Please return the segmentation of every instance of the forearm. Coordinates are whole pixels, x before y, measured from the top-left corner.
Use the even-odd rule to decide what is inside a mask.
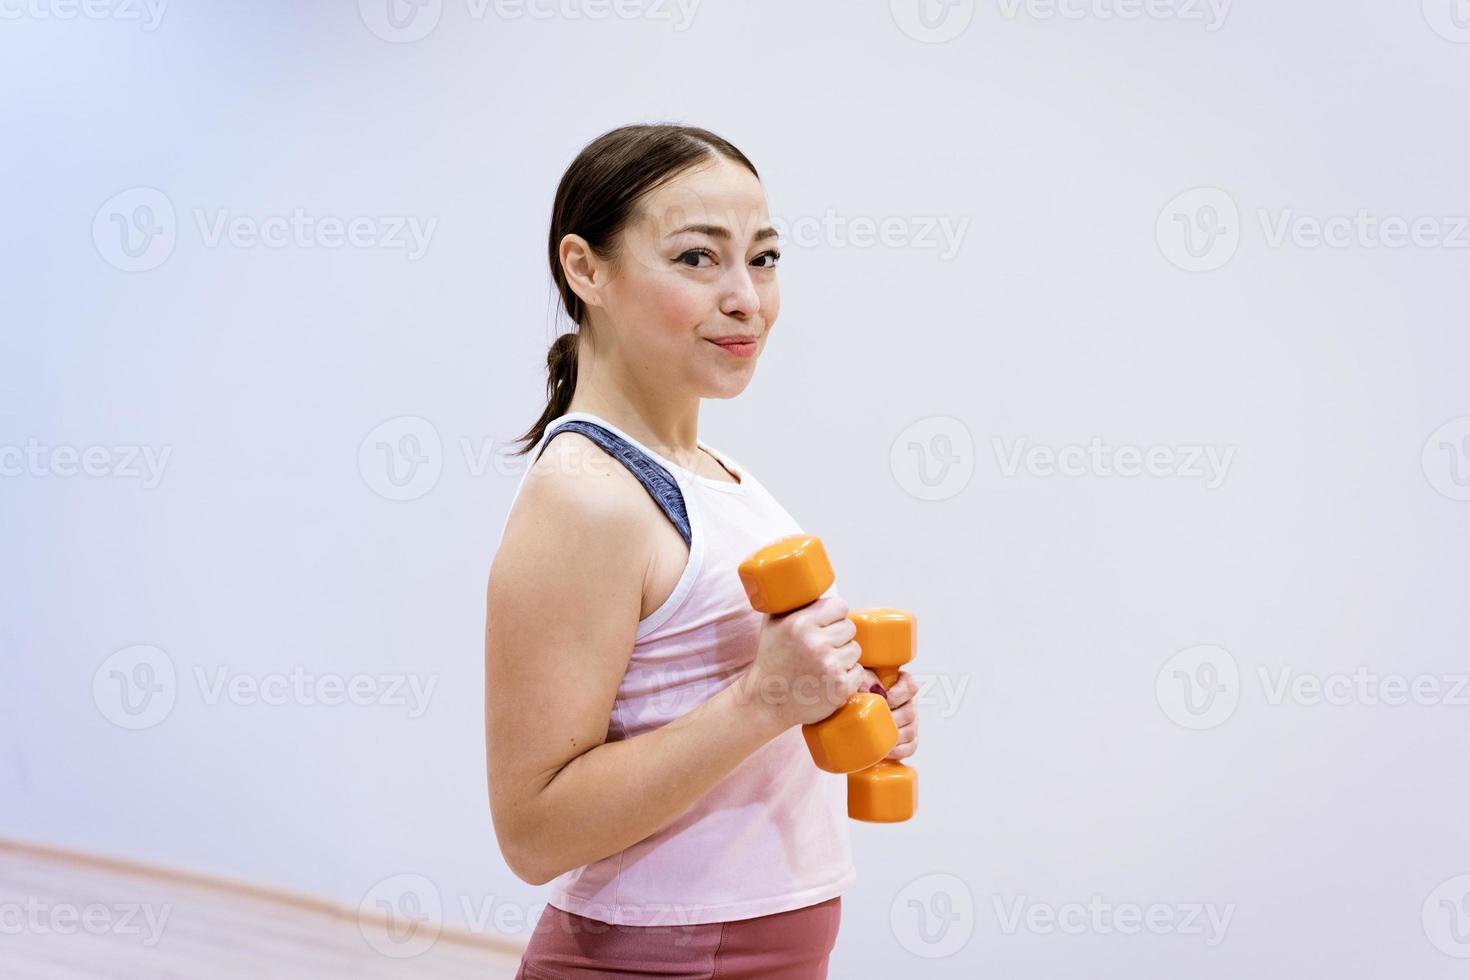
[[[662,829],[704,796],[750,755],[783,731],[785,726],[746,692],[746,673],[697,708],[659,728],[628,739],[601,744],[577,757],[560,770],[524,809],[521,858],[541,881],[620,851]]]

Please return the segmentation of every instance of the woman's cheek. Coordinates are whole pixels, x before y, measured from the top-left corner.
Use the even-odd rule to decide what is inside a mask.
[[[708,305],[701,291],[683,286],[671,286],[653,291],[652,296],[656,309],[649,311],[662,323],[675,330],[686,330],[692,326],[697,326],[710,319]]]

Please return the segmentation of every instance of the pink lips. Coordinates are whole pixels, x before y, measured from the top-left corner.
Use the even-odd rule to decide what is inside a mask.
[[[757,341],[753,340],[710,341],[734,356],[744,358],[753,356],[757,348]]]

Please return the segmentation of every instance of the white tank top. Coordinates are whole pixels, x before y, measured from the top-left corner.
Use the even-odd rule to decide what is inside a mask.
[[[631,925],[685,925],[750,918],[810,906],[839,895],[855,880],[846,807],[846,777],[817,769],[798,726],[793,726],[752,754],[688,810],[653,835],[617,853],[554,878],[548,904],[607,923]],[[586,412],[571,412],[552,420],[527,458],[534,461],[559,424],[578,419],[601,426],[666,470],[682,494],[690,529],[690,558],[671,596],[638,624],[632,653],[608,721],[607,742],[630,738],[661,726],[697,707],[729,684],[754,660],[763,615],[752,608],[736,572],[740,562],[774,539],[803,530],[746,468],[701,441],[699,445],[741,478],[739,484],[706,477],[663,458],[605,420]]]

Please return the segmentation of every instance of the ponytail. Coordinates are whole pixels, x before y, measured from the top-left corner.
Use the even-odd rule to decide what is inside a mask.
[[[573,331],[559,335],[549,348],[547,355],[547,404],[540,417],[529,430],[515,441],[524,444],[512,455],[524,455],[540,442],[541,437],[549,423],[567,412],[576,386],[578,363],[578,341],[581,331]]]

